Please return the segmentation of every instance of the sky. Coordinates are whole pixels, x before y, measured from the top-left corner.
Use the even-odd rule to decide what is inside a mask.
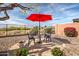
[[[30,27],[34,26],[38,26],[38,22],[33,22],[27,19],[26,18],[30,15],[34,13],[40,14],[39,13],[43,14],[47,14],[52,15],[52,20],[44,22],[41,22],[41,26],[46,26],[44,25],[48,26],[52,26],[56,24],[61,24],[70,23],[74,22],[72,20],[76,18],[79,18],[79,4],[75,3],[77,4],[73,3],[38,3],[40,4],[36,3],[24,3],[20,4],[23,5],[23,6],[31,8],[30,10],[26,10],[25,12],[18,7],[13,9],[14,10],[9,10],[7,11],[10,17],[11,18],[5,21],[0,21],[0,24],[14,24],[21,25],[25,25],[29,27],[32,26]],[[3,16],[5,16],[3,12],[0,12],[0,17]],[[5,4],[2,6],[6,6],[10,4]]]

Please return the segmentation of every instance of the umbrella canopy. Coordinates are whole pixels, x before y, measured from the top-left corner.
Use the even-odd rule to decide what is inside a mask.
[[[25,18],[32,21],[43,22],[50,20],[52,20],[52,16],[51,15],[43,14],[32,14],[27,18]]]
[[[27,19],[35,22],[39,22],[39,42],[41,42],[41,38],[40,31],[40,22],[44,22],[50,20],[52,20],[52,15],[44,14],[31,14],[30,16],[25,19]]]

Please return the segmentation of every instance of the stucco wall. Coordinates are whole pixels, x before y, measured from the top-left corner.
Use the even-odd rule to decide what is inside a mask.
[[[76,28],[76,30],[78,33],[78,38],[79,36],[79,23],[69,23],[65,24],[59,24],[55,25],[55,34],[61,36],[65,36],[64,32],[64,28],[68,27],[72,27]]]

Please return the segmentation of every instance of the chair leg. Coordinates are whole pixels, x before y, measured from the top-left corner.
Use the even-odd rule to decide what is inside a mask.
[[[46,38],[44,36],[44,41],[46,41]]]
[[[30,44],[30,40],[28,40],[28,47]]]
[[[51,38],[49,38],[49,42],[51,42]]]
[[[34,43],[35,45],[35,39],[33,39]]]
[[[46,38],[46,43],[48,40],[47,39],[49,38]]]

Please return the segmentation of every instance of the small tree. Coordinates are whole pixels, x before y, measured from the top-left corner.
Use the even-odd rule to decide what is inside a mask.
[[[73,19],[73,22],[75,22],[79,23],[79,18],[75,18],[77,19]]]

